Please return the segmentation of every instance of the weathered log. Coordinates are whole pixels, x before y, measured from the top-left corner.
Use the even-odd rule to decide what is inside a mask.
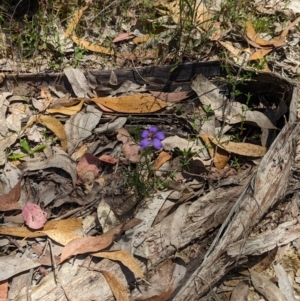
[[[227,253],[227,249],[232,245],[241,240],[246,243],[247,238],[255,225],[263,216],[280,198],[284,196],[288,183],[290,170],[294,156],[296,141],[299,137],[300,123],[288,123],[279,134],[274,143],[263,159],[256,174],[232,209],[207,253],[202,263],[189,278],[182,284],[181,289],[177,291],[172,300],[177,301],[190,300],[197,300],[202,296],[238,262],[243,251],[244,244],[242,244],[240,252],[231,256]]]

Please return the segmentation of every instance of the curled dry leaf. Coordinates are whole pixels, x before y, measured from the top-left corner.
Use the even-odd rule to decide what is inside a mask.
[[[95,254],[93,254],[94,256],[101,257],[117,261],[119,261],[125,266],[132,271],[135,275],[137,277],[144,279],[145,277],[138,263],[134,257],[127,252],[123,250],[119,250],[117,251],[103,252],[99,252]]]
[[[50,113],[57,113],[61,114],[70,115],[70,116],[74,115],[81,110],[82,106],[83,106],[84,100],[81,100],[77,105],[65,107],[64,106],[55,108],[48,109],[47,112]]]
[[[22,210],[22,215],[27,226],[32,229],[39,229],[43,227],[47,220],[47,213],[42,210],[37,204],[32,204],[34,203],[27,202],[23,209]]]
[[[20,205],[18,203],[19,197],[20,199],[21,189],[21,183],[22,179],[20,179],[16,185],[12,189],[8,194],[0,196],[0,212],[2,211],[6,211],[22,209]]]
[[[61,140],[61,145],[63,150],[66,151],[67,147],[67,138],[65,130],[63,126],[59,120],[53,117],[44,115],[39,115],[36,121],[47,127],[50,130]]]

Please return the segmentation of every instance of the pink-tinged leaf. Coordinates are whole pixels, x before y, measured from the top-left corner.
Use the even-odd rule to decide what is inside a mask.
[[[122,128],[121,127],[118,131],[117,140],[122,142],[123,143],[122,147],[122,151],[126,159],[132,162],[136,162],[139,161],[139,147],[136,143],[132,138],[126,129]]]
[[[118,161],[119,160],[109,155],[103,154],[105,155],[101,155],[99,158],[99,160],[110,164],[116,164]]]
[[[47,213],[42,210],[38,205],[29,202],[28,201],[22,211],[22,215],[27,226],[32,229],[39,229],[43,227],[47,220]]]
[[[190,93],[189,91],[173,92],[167,92],[153,91],[149,91],[153,96],[158,97],[158,98],[167,102],[176,103],[181,101],[189,97]]]
[[[21,183],[22,179],[19,180],[19,181],[9,193],[5,195],[0,196],[0,211],[20,210],[22,209],[20,205],[18,203],[19,197],[20,199],[21,189]]]
[[[120,34],[116,37],[114,38],[113,43],[116,43],[122,41],[129,40],[135,37],[129,33],[122,33]]]
[[[96,176],[97,178],[99,171],[99,159],[95,156],[89,153],[85,153],[81,158],[76,168],[79,178],[83,178],[85,175],[86,174],[92,172],[95,178]]]
[[[106,107],[99,103],[96,103],[102,111],[107,112],[114,112],[114,111]]]

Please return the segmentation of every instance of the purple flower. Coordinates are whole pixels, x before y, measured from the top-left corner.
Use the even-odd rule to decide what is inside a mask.
[[[148,129],[150,130],[144,130],[141,135],[143,139],[139,144],[142,149],[144,149],[148,147],[148,146],[152,144],[154,148],[159,149],[161,149],[163,145],[162,146],[161,140],[165,139],[165,134],[162,132],[158,131],[158,128],[154,126],[152,126]]]

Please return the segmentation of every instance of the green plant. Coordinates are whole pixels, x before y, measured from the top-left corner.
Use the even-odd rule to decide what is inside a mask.
[[[46,146],[46,144],[42,144],[37,146],[33,148],[31,148],[29,144],[26,140],[22,139],[20,139],[20,145],[23,152],[24,153],[13,153],[7,157],[11,160],[16,160],[21,159],[29,155],[31,157],[33,157],[35,153],[40,152],[44,150]]]

